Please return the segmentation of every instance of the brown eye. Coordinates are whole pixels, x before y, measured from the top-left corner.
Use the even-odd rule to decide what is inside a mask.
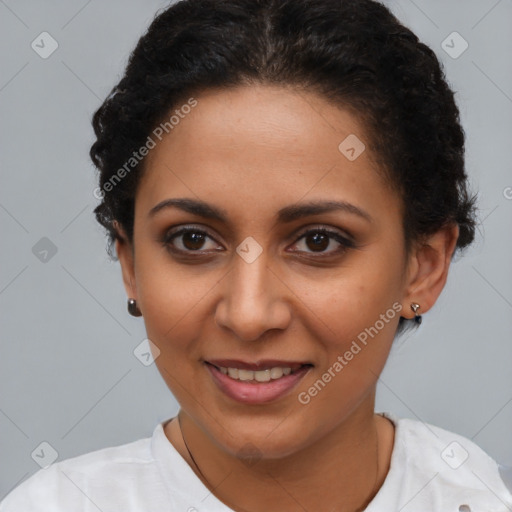
[[[162,241],[164,245],[172,250],[183,253],[190,252],[196,252],[214,250],[218,249],[218,245],[212,243],[210,247],[206,247],[208,239],[214,241],[207,233],[201,230],[192,228],[183,228],[178,230],[167,233]]]
[[[306,246],[313,251],[324,251],[329,245],[330,240],[329,236],[328,236],[323,233],[314,233],[313,235],[309,235],[305,238],[306,240]]]
[[[203,246],[205,239],[205,234],[198,232],[187,232],[182,234],[182,242],[184,246],[188,249],[193,250],[199,250]]]
[[[301,235],[297,241],[296,246],[300,240],[304,239],[304,246],[309,250],[299,250],[298,252],[325,254],[327,255],[345,252],[347,249],[355,247],[355,243],[348,238],[343,236],[338,232],[329,230],[325,228],[314,228],[316,229],[311,229]],[[334,246],[334,250],[325,251],[330,247]],[[338,246],[336,249],[336,243]]]

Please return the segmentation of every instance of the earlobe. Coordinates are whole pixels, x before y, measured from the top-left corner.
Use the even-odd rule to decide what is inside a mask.
[[[404,300],[404,310],[410,314],[405,318],[412,318],[431,309],[441,293],[446,283],[451,259],[455,249],[459,233],[459,228],[457,224],[450,224],[428,237],[414,249],[413,262],[410,268],[409,282]],[[416,312],[408,306],[412,303],[419,305]]]

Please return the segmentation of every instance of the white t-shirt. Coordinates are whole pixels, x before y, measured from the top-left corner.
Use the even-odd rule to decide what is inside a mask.
[[[110,447],[58,462],[38,471],[8,494],[0,504],[0,512],[165,512],[233,512],[207,489],[188,464],[165,436],[162,422],[155,427],[152,437],[115,447]],[[508,489],[500,475],[498,464],[473,442],[461,436],[416,420],[399,418],[389,413],[381,413],[395,424],[395,439],[389,471],[382,487],[367,508],[367,512],[512,512],[512,492]]]

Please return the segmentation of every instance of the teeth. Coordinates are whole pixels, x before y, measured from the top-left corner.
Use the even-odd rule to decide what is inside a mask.
[[[282,377],[284,373],[283,369],[278,367],[274,368],[273,367],[270,371],[270,376],[272,379],[276,379]]]
[[[267,382],[289,375],[292,371],[290,367],[274,367],[274,368],[257,371],[253,371],[244,369],[231,368],[219,367],[220,371],[224,374],[236,380],[247,381]]]
[[[253,380],[254,376],[254,372],[252,371],[242,369],[238,369],[238,379],[241,380],[245,381],[248,380]]]

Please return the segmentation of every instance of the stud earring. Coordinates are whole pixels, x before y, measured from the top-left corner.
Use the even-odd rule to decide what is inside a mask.
[[[127,307],[129,314],[135,317],[139,317],[143,315],[138,307],[135,299],[129,298],[127,302]]]
[[[420,307],[420,305],[416,303],[411,303],[410,307],[415,314],[414,320],[418,325],[421,324],[422,320],[422,316],[417,313],[417,312]]]

